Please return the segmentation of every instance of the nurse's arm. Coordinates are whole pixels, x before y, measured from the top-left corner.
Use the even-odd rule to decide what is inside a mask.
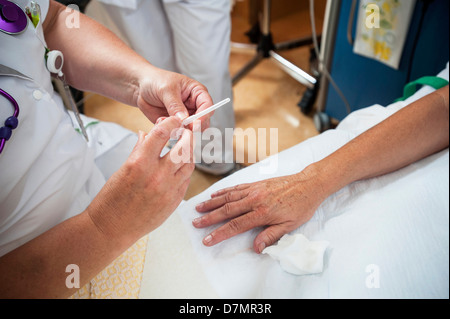
[[[170,138],[172,130],[180,128],[181,124],[175,117],[170,117],[155,126],[149,134],[140,133],[138,142],[127,161],[108,181],[86,210],[78,215],[59,224],[37,237],[0,258],[0,298],[68,298],[77,291],[72,285],[77,277],[81,288],[106,267],[116,258],[138,240],[162,224],[181,202],[190,182],[190,177],[195,166],[192,158],[184,161],[172,161],[178,159],[180,150],[190,150],[189,154],[193,154],[193,133],[189,130],[184,130],[180,140],[168,154],[163,157],[159,155]],[[78,266],[79,273],[67,268],[72,265]]]
[[[50,50],[58,50],[63,52],[65,61],[63,71],[67,81],[71,86],[83,91],[94,92],[132,106],[137,106],[153,123],[160,117],[179,114],[179,118],[183,118],[207,108],[213,104],[206,88],[196,81],[180,74],[166,71],[155,67],[131,49],[113,33],[99,23],[80,13],[79,26],[68,27],[67,21],[72,21],[74,12],[66,9],[63,5],[51,0],[49,11],[43,25],[45,38]],[[206,117],[204,121],[210,119]]]

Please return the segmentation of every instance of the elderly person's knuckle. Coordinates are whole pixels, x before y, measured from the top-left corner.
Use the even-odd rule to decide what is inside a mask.
[[[228,228],[234,233],[240,233],[242,228],[242,226],[241,222],[237,219],[233,219],[228,222]]]
[[[224,203],[223,209],[223,213],[226,218],[232,217],[232,213],[233,207],[231,203],[226,203],[225,205]]]
[[[267,197],[268,195],[266,191],[261,189],[256,189],[251,192],[251,197],[253,201],[258,202],[264,201]]]
[[[229,192],[225,194],[225,200],[228,204],[229,203],[233,201],[233,193],[231,192]]]

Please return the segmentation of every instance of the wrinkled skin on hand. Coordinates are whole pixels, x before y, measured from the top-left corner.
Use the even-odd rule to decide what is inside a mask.
[[[222,190],[212,194],[211,199],[196,206],[198,212],[206,213],[205,215],[194,220],[193,225],[198,228],[203,228],[227,221],[224,225],[218,228],[204,238],[203,243],[207,246],[212,246],[238,234],[245,232],[256,227],[266,226],[264,230],[258,234],[254,241],[253,248],[255,252],[260,253],[267,247],[275,243],[285,234],[294,230],[309,220],[324,199],[320,191],[320,185],[306,170],[298,174],[265,180],[249,184],[240,185]]]

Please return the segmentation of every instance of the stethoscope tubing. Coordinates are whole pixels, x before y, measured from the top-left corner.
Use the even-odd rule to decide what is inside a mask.
[[[0,95],[4,96],[9,102],[13,105],[14,109],[13,117],[16,117],[16,122],[20,112],[19,106],[16,100],[8,93],[2,89],[0,89]],[[6,139],[2,138],[0,140],[0,154],[1,154],[3,150],[6,143]]]
[[[14,108],[14,112],[13,116],[17,118],[19,116],[19,112],[20,112],[19,106],[17,102],[12,96],[2,89],[0,89],[0,94],[4,96],[7,100],[9,100],[11,104],[12,104]]]

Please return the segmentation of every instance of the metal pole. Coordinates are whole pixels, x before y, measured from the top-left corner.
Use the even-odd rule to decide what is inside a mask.
[[[271,9],[271,0],[264,0],[263,20],[263,22],[261,27],[261,31],[263,35],[264,36],[268,36],[270,33],[270,29]]]
[[[338,27],[341,4],[342,0],[327,0],[323,30],[321,46],[321,54],[320,58],[323,62],[323,66],[331,73],[332,62],[333,58]],[[324,111],[327,98],[329,83],[327,76],[322,72],[317,100],[317,111],[321,112]]]

